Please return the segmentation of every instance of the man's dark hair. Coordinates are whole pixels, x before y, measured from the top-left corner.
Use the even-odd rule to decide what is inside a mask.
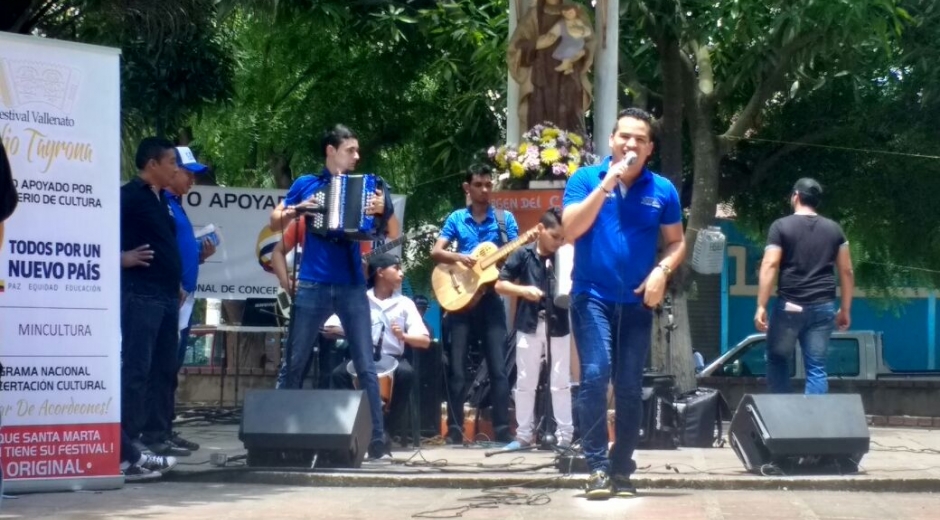
[[[616,132],[619,126],[619,121],[623,118],[628,117],[639,120],[644,121],[647,125],[649,129],[649,135],[651,142],[654,137],[653,120],[652,115],[648,112],[642,109],[635,107],[631,107],[620,111],[618,114],[611,132],[612,136]]]
[[[357,139],[357,135],[350,129],[346,125],[338,124],[332,128],[324,132],[324,133],[321,139],[321,149],[325,158],[328,145],[338,149],[343,142],[349,139]]]
[[[801,204],[815,210],[820,206],[823,189],[819,182],[812,178],[801,178],[794,184],[793,191],[798,195]]]
[[[18,199],[12,176],[12,171],[3,145],[0,142],[0,222],[6,220],[13,212],[17,205]]]
[[[562,214],[562,208],[555,206],[553,206],[546,211],[541,217],[539,222],[546,228],[553,229],[561,226]]]
[[[482,164],[475,164],[469,167],[465,176],[465,182],[469,184],[473,182],[473,177],[480,176],[492,177],[492,169],[488,165]]]
[[[167,139],[156,137],[147,137],[142,140],[138,146],[135,158],[135,164],[138,170],[142,170],[146,167],[150,160],[160,161],[167,150],[174,150],[174,144]]]

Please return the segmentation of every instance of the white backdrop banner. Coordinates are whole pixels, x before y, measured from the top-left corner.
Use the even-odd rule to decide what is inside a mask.
[[[210,224],[215,227],[221,238],[221,243],[215,254],[200,266],[196,297],[235,300],[243,300],[249,298],[275,298],[279,284],[271,269],[270,261],[273,248],[281,238],[281,233],[272,231],[269,224],[270,212],[282,201],[287,191],[244,188],[194,186],[184,199],[184,206],[196,231]],[[404,222],[406,196],[392,194],[396,215],[400,222]]]
[[[0,447],[6,490],[100,489],[123,485],[120,469],[120,283],[119,260],[120,116],[119,50],[0,33],[0,137],[9,157],[19,199],[17,210],[6,223],[0,253],[0,360],[3,364],[0,400],[3,426]]]

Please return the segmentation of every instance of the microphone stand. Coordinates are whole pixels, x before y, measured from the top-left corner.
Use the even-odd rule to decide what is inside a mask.
[[[284,363],[285,367],[285,385],[289,378],[292,364],[292,335],[295,322],[297,285],[297,274],[298,266],[301,260],[302,254],[299,250],[301,239],[297,236],[293,248],[293,262],[291,268],[290,281],[293,282],[292,291],[288,291],[291,303],[288,319],[288,326],[287,345],[284,351],[285,355]],[[318,351],[319,341],[314,344],[312,355],[314,358],[314,381],[318,381]],[[303,388],[303,374],[299,383],[299,388]],[[309,225],[309,220],[304,216],[304,221],[305,225]],[[297,234],[297,230],[295,226],[295,234]]]
[[[546,258],[544,265],[544,271],[545,275],[543,281],[544,289],[543,296],[545,304],[545,325],[546,365],[546,384],[543,388],[542,405],[542,416],[535,432],[539,432],[544,426],[545,432],[541,437],[541,450],[553,450],[557,443],[557,439],[554,433],[556,426],[553,411],[551,389],[551,381],[553,369],[552,356],[551,332],[554,321],[553,317],[554,307],[554,266],[550,258]]]
[[[383,322],[382,325],[378,342],[374,345],[373,358],[375,363],[378,363],[381,359],[382,354],[382,350],[384,343],[384,334],[386,327]]]

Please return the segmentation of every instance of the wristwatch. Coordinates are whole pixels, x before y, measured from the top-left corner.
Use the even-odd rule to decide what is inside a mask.
[[[657,266],[665,273],[666,277],[670,276],[672,272],[672,268],[665,264],[666,263],[662,263]]]

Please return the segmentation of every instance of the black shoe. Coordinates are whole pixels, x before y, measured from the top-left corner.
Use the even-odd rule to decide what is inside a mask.
[[[192,451],[200,450],[200,446],[199,444],[185,439],[180,436],[179,432],[173,431],[170,437],[170,441],[178,447]]]
[[[185,457],[191,455],[191,451],[176,445],[172,441],[166,440],[168,441],[156,442],[147,446],[152,453],[157,455],[177,457]]]
[[[588,500],[604,500],[611,497],[612,489],[611,483],[606,472],[601,470],[591,472],[591,474],[585,487],[585,493]]]
[[[447,435],[445,438],[445,443],[449,445],[463,445],[463,435],[461,431],[451,429],[453,430],[449,430]]]
[[[135,482],[153,480],[161,478],[162,474],[156,471],[150,470],[136,464],[132,464],[122,468],[121,470],[125,478],[125,482]]]
[[[612,475],[610,481],[611,479],[612,492],[614,496],[622,498],[630,498],[637,495],[636,487],[633,485],[628,476],[624,475]]]
[[[495,441],[501,444],[508,444],[514,441],[513,437],[508,431],[503,433],[497,434]]]
[[[373,460],[388,459],[392,458],[388,443],[384,439],[371,442],[368,453],[368,459]]]

